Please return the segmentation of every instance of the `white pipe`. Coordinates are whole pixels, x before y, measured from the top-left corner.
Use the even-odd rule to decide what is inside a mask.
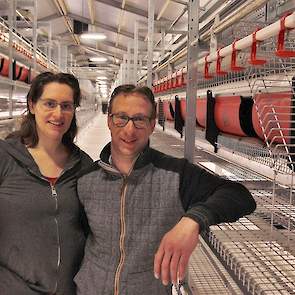
[[[263,28],[256,33],[256,40],[259,41],[263,41],[274,36],[279,34],[281,26],[280,22],[282,21],[278,19],[278,21],[270,25]],[[235,43],[235,46],[236,50],[242,50],[251,46],[252,44],[252,39],[253,41],[252,34],[251,34],[239,40]],[[285,24],[286,28],[290,29],[294,29],[295,27],[295,12],[292,13],[292,14],[285,18]],[[221,49],[220,50],[220,56],[223,57],[230,55],[232,52],[232,44],[231,44]],[[217,59],[217,52],[215,52],[209,55],[208,54],[207,61],[209,62],[216,61]],[[205,58],[200,58],[197,65],[201,65],[205,63]]]

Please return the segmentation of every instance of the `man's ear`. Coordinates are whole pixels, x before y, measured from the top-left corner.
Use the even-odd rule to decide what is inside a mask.
[[[111,120],[112,120],[110,116],[108,114],[107,118],[108,128],[111,129],[110,127],[112,123]]]
[[[156,119],[152,119],[150,122],[151,128],[153,133],[156,123]]]
[[[34,104],[30,98],[28,101],[28,105],[30,113],[32,114],[36,113],[34,111]]]

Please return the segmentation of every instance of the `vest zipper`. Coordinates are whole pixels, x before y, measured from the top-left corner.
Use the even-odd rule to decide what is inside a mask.
[[[115,275],[114,290],[114,295],[119,295],[119,289],[120,277],[122,269],[125,259],[125,252],[124,245],[126,229],[125,218],[125,203],[127,187],[127,182],[126,178],[124,178],[122,187],[121,191],[120,206],[120,230],[121,228],[120,235],[119,243],[120,253],[120,258],[119,263],[117,267]]]
[[[61,258],[60,239],[59,234],[59,227],[57,218],[58,210],[58,204],[57,193],[55,187],[51,182],[50,184],[51,190],[51,194],[55,201],[55,211],[56,213],[54,219],[56,226],[56,230],[58,246],[57,264],[57,273],[58,271],[60,266]],[[56,279],[54,291],[53,293],[56,293],[57,289],[57,288],[58,283]]]

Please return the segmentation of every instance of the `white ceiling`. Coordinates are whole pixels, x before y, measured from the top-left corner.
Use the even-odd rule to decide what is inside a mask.
[[[67,47],[77,65],[86,68],[88,77],[90,72],[88,68],[89,64],[88,59],[93,56],[104,56],[108,58],[107,62],[97,64],[97,68],[106,71],[110,81],[114,80],[124,56],[127,52],[128,44],[133,43],[134,27],[136,21],[141,21],[141,27],[146,29],[139,32],[140,46],[141,50],[146,50],[147,46],[146,38],[147,36],[148,6],[148,0],[37,0],[37,18],[39,23],[43,21],[43,27],[38,29],[39,34],[45,36],[37,42],[46,41],[48,30],[47,24],[51,23],[53,42],[53,51],[57,49],[58,44],[68,45]],[[155,18],[157,26],[155,36],[155,43],[158,44],[154,51],[154,58],[159,58],[162,47],[160,43],[161,38],[160,29],[166,30],[165,41],[165,49],[173,51],[178,45],[177,43],[187,36],[166,31],[173,29],[178,30],[187,31],[187,4],[188,0],[155,0]],[[239,5],[243,5],[248,1],[236,0],[200,0],[200,28],[209,22],[211,27],[218,10],[222,12],[230,7],[229,11],[236,9]],[[76,20],[89,24],[88,30],[104,33],[107,37],[105,40],[97,42],[91,41],[83,41],[78,35],[73,35],[73,21]],[[33,19],[33,11],[32,7],[27,7],[24,3],[32,3],[34,0],[13,0],[17,2],[17,9],[26,19],[17,29],[22,35],[32,38],[32,29],[25,26]],[[0,16],[5,16],[5,12],[8,11],[10,0],[0,0]],[[96,72],[94,72],[91,78],[95,79]],[[257,2],[263,2],[263,0],[257,0]],[[209,47],[209,43],[204,45]],[[53,58],[57,54],[52,54]],[[79,74],[83,72],[80,69]]]

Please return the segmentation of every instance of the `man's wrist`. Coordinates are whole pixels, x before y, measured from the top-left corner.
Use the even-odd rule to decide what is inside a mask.
[[[192,231],[196,231],[194,232],[199,233],[200,229],[200,226],[198,222],[193,219],[189,217],[183,216],[185,217],[182,217],[180,221],[182,225],[186,227],[188,229]]]

